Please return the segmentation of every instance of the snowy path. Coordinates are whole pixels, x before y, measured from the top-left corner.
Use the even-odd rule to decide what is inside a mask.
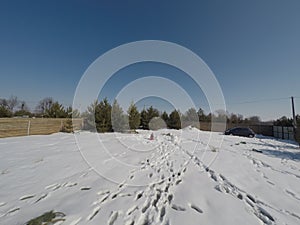
[[[252,139],[236,137],[225,137],[221,148],[214,141],[208,142],[210,133],[198,131],[194,129],[186,129],[181,131],[163,130],[155,132],[155,140],[149,141],[150,132],[142,131],[138,134],[119,134],[118,139],[112,134],[99,134],[101,142],[108,146],[110,153],[108,155],[92,142],[90,133],[84,132],[78,134],[83,141],[82,152],[79,152],[73,135],[61,134],[0,139],[0,224],[21,224],[52,209],[65,214],[64,221],[56,224],[107,224],[111,225],[122,224],[132,225],[153,224],[268,224],[300,224],[300,152],[295,144],[262,137]],[[98,166],[95,171],[84,161],[81,153],[85,156],[91,156],[91,162]],[[121,182],[111,182],[114,178]],[[125,166],[131,164],[135,166]]]

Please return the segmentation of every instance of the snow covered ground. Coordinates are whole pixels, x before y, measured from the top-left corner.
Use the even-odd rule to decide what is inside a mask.
[[[150,131],[141,131],[137,134],[97,134],[86,132],[79,132],[74,135],[61,133],[45,136],[31,136],[0,139],[0,224],[7,225],[24,224],[29,220],[51,210],[65,213],[64,221],[55,224],[132,224],[136,225],[147,224],[231,224],[300,224],[300,150],[295,143],[265,137],[247,138],[227,136],[217,133],[199,131],[193,128],[187,128],[179,131],[171,130],[161,130],[154,132],[154,140],[149,140]],[[223,139],[222,145],[217,141]]]

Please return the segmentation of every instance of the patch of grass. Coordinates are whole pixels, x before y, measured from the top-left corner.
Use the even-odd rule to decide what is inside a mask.
[[[47,212],[33,219],[32,219],[25,224],[28,225],[46,225],[55,224],[55,223],[60,221],[64,221],[63,217],[65,217],[65,214],[60,212],[54,212],[53,210],[48,212]]]

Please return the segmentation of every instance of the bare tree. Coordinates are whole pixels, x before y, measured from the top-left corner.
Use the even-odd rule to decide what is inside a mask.
[[[54,102],[52,98],[51,97],[47,97],[43,99],[38,103],[38,104],[36,108],[36,112],[40,114],[42,114],[42,116],[51,108]]]
[[[30,111],[28,106],[25,101],[20,101],[19,106],[19,110],[26,111]]]
[[[249,121],[254,124],[257,123],[259,123],[261,120],[259,116],[252,116],[248,118]]]
[[[0,106],[2,106],[8,108],[8,103],[6,99],[0,99]]]
[[[8,108],[11,112],[13,112],[15,107],[17,106],[19,102],[17,97],[16,96],[12,96],[7,100]]]

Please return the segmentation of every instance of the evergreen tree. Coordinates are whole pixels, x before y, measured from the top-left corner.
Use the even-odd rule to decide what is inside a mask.
[[[56,101],[56,102],[53,103],[50,108],[45,111],[45,117],[54,118],[66,118],[67,115],[65,109],[64,111],[64,107]]]
[[[144,108],[141,112],[140,117],[140,124],[143,130],[144,129],[149,129],[148,124],[148,115],[146,110]]]
[[[128,122],[126,117],[123,112],[123,110],[119,104],[118,104],[117,100],[114,100],[114,101],[111,112],[111,118],[113,131],[120,132],[121,132],[128,129]]]
[[[95,100],[89,107],[88,105],[87,111],[83,113],[84,120],[84,124],[83,129],[93,131],[95,132],[96,131],[95,114],[98,103],[99,104],[98,100]]]
[[[73,132],[73,124],[71,119],[66,119],[68,120],[64,121],[63,126],[61,129],[61,133],[62,132],[70,133]]]
[[[112,107],[109,103],[106,97],[104,100],[103,100],[98,104],[97,105],[95,109],[95,118],[96,128],[98,132],[112,132],[111,113]]]
[[[151,119],[155,117],[159,117],[159,111],[151,106],[147,109],[148,118],[147,116],[148,120],[148,124],[149,123]]]
[[[149,123],[151,120],[152,119],[156,117],[159,117],[159,111],[151,106],[146,110],[144,108],[141,113],[141,125],[143,129],[149,129]]]
[[[195,108],[190,108],[190,110],[189,108],[183,116],[182,117],[182,121],[183,119],[184,126],[193,126],[198,127],[199,125],[199,118],[197,112]]]
[[[167,114],[165,110],[161,115],[161,118],[166,122],[164,123],[168,124],[169,118],[168,114]]]
[[[149,129],[151,130],[155,130],[167,128],[165,121],[160,117],[155,117],[151,119],[149,123]]]
[[[72,110],[74,109],[70,106],[68,107],[67,107],[65,111],[66,117],[67,118],[79,118],[80,116],[80,114],[78,110],[76,109]]]
[[[208,118],[205,114],[203,109],[201,108],[199,108],[198,112],[197,112],[199,120],[199,121],[204,122],[208,122]]]
[[[132,102],[128,109],[127,114],[128,112],[129,121],[129,125],[130,129],[137,129],[139,127],[140,123],[141,116],[140,113],[139,113],[137,108],[133,102]]]
[[[274,125],[277,126],[292,126],[293,122],[293,119],[292,118],[288,118],[285,116],[281,117],[281,118],[276,120],[275,122],[274,120]]]
[[[14,116],[19,117],[26,116],[31,117],[32,115],[32,113],[26,110],[19,110],[15,112],[14,111]]]
[[[179,111],[175,110],[171,112],[169,116],[169,120],[168,127],[171,129],[180,129],[181,127],[181,120]]]

